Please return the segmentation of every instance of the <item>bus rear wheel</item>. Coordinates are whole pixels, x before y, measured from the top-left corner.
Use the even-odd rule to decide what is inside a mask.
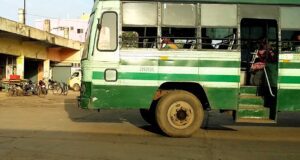
[[[157,106],[155,114],[156,114],[156,120],[160,129],[167,135],[173,137],[189,137],[199,129],[203,121],[204,117],[204,112],[201,103],[196,96],[186,91],[174,91],[167,94],[160,99]]]

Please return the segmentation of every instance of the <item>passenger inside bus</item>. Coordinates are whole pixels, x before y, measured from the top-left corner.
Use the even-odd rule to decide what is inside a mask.
[[[202,36],[202,49],[217,49],[230,50],[235,49],[238,47],[234,44],[236,44],[236,37],[237,29],[233,28],[202,28],[201,32]]]
[[[276,55],[272,48],[268,43],[266,39],[267,38],[263,38],[259,41],[259,45],[258,50],[256,50],[253,58],[251,68],[251,72],[252,72],[250,80],[250,84],[255,85],[260,85],[262,84],[263,72],[264,67],[265,69],[266,63],[271,63],[276,62]]]
[[[157,29],[156,27],[122,27],[122,47],[125,48],[156,48]],[[129,44],[131,45],[128,45]]]
[[[194,49],[196,45],[196,29],[194,28],[184,28],[162,27],[161,33],[162,37],[162,41],[167,41],[168,45],[166,47],[171,49]],[[159,46],[165,46],[165,44],[161,43],[163,44]],[[169,47],[172,46],[173,46],[173,48]],[[165,47],[161,47],[161,48],[165,48]],[[165,40],[163,39],[168,38]],[[170,45],[173,44],[175,45]]]
[[[294,41],[293,48],[294,46],[293,50],[297,51],[295,52],[300,52],[300,32],[296,32],[294,37]]]
[[[178,49],[178,46],[175,44],[173,39],[169,37],[173,37],[170,35],[162,38],[161,47],[163,49]]]

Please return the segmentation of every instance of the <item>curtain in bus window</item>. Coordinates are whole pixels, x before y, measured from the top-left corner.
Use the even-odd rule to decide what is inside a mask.
[[[196,6],[193,4],[180,4],[164,3],[162,9],[162,24],[165,26],[185,26],[192,27],[196,26]]]
[[[201,22],[202,26],[213,26],[218,27],[223,26],[223,27],[227,26],[228,27],[232,27],[237,26],[237,5],[213,4],[202,4],[201,7]]]
[[[280,8],[281,18],[281,28],[284,29],[300,29],[300,23],[299,19],[300,15],[300,7],[282,7]]]
[[[145,26],[156,26],[157,24],[157,3],[147,2],[139,3],[141,2],[135,3],[137,2],[125,2],[122,7],[123,11],[123,25]]]

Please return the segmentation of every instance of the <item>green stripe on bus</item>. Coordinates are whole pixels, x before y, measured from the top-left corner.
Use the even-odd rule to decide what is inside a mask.
[[[134,73],[122,72],[118,74],[118,79],[140,80],[158,80],[177,81],[202,81],[221,82],[239,82],[240,78],[238,75],[207,75],[187,74],[165,74],[145,73]],[[104,76],[103,72],[93,72],[93,79],[97,80],[98,79],[102,80],[104,79],[103,74]]]
[[[206,81],[221,82],[240,82],[240,77],[237,75],[199,75],[200,79],[200,81]]]
[[[279,82],[282,83],[300,83],[300,77],[292,76],[282,76],[280,77],[279,78]]]
[[[131,59],[133,60],[127,59],[122,59],[120,64],[123,65],[127,65],[146,66],[158,66],[156,65],[163,66],[177,66],[196,67],[218,67],[235,68],[239,68],[240,66],[240,62],[238,61],[231,61],[203,60],[175,60],[171,59],[165,60],[156,60],[152,59],[146,60],[141,60]]]
[[[290,62],[286,62],[282,63],[282,61],[279,65],[280,70],[281,69],[285,68],[283,69],[295,69],[300,68],[300,63]]]
[[[131,73],[121,72],[123,73],[119,73],[118,78],[119,79],[126,79],[141,80],[157,80],[158,78],[158,74],[152,73]]]
[[[199,64],[199,67],[219,67],[234,68],[239,68],[240,66],[240,61],[221,61],[205,60],[201,60]]]
[[[204,81],[223,82],[239,82],[239,76],[229,75],[207,75],[187,74],[161,74],[141,73],[120,73],[119,75],[119,79],[125,79],[144,80],[157,80],[176,81]]]
[[[104,72],[93,72],[92,77],[92,79],[104,79]]]

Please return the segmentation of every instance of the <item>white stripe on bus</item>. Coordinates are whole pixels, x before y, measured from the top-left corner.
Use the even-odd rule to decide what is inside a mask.
[[[292,84],[288,83],[290,84],[284,83],[280,83],[279,85],[279,89],[288,89],[295,90],[300,89],[300,84]]]
[[[300,69],[279,69],[279,76],[300,76]]]
[[[162,84],[166,82],[166,81],[145,80],[120,80],[116,82],[107,82],[104,80],[93,80],[93,85],[108,85],[125,86],[147,86],[158,87]],[[239,83],[233,82],[208,82],[202,81],[204,82],[194,82],[200,84],[204,87],[213,88],[239,88]]]

